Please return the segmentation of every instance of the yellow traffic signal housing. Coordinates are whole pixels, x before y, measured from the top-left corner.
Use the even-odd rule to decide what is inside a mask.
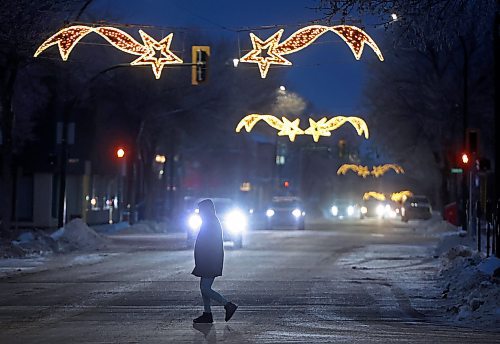
[[[210,54],[210,46],[192,46],[192,85],[198,85],[206,81],[208,76],[208,62]]]

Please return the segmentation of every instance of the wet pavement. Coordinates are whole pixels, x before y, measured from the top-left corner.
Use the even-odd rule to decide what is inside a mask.
[[[202,310],[197,278],[189,274],[193,267],[192,250],[185,249],[182,235],[137,235],[113,236],[113,245],[108,252],[54,257],[37,264],[31,262],[25,270],[22,261],[14,264],[22,270],[0,279],[0,343],[386,343],[500,343],[499,333],[471,329],[447,322],[440,297],[441,291],[436,285],[437,260],[433,258],[433,248],[439,236],[418,226],[385,221],[367,220],[313,224],[305,231],[282,230],[249,232],[240,251],[226,246],[224,276],[216,279],[213,287],[240,306],[230,323],[224,323],[223,307],[213,306],[215,324],[193,326],[192,321]]]

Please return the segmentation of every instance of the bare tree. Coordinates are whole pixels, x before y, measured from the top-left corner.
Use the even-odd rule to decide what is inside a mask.
[[[388,29],[396,33],[394,37],[396,43],[407,45],[408,40],[412,46],[423,48],[430,43],[436,48],[457,43],[458,37],[474,25],[480,30],[491,30],[492,22],[492,15],[497,7],[496,0],[471,1],[467,0],[319,0],[316,9],[322,12],[325,20],[330,21],[339,20],[344,22],[352,20],[354,16],[372,15],[378,18],[376,25],[383,25]]]
[[[16,114],[17,110],[14,105],[14,100],[18,79],[27,65],[31,63],[36,44],[40,42],[40,37],[45,37],[48,29],[53,27],[55,22],[60,23],[68,17],[81,1],[46,0],[40,1],[20,0],[16,1],[0,1],[0,104],[1,126],[1,153],[2,177],[0,183],[0,192],[1,224],[0,235],[7,235],[10,227],[10,219],[13,207],[11,202],[13,186],[12,172],[13,164],[13,155],[25,135],[15,135],[16,131],[22,130],[22,122],[18,121]]]

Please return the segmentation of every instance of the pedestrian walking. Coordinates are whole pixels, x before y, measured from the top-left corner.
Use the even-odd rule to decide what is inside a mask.
[[[204,308],[203,314],[192,321],[195,323],[213,323],[213,318],[211,308],[211,300],[214,300],[223,305],[226,312],[225,317],[225,321],[229,321],[238,307],[235,304],[226,300],[222,295],[212,289],[212,285],[215,278],[222,275],[224,256],[222,227],[216,215],[214,203],[210,199],[206,199],[198,203],[199,214],[202,220],[202,223],[196,241],[194,250],[195,266],[192,274],[200,278],[200,287]]]

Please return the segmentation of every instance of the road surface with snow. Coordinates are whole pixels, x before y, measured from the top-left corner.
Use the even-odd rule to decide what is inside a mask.
[[[442,290],[436,283],[438,260],[433,257],[433,248],[439,236],[413,224],[368,220],[311,225],[307,231],[257,231],[249,233],[241,250],[226,247],[225,276],[216,280],[214,287],[240,306],[230,323],[224,323],[222,307],[213,307],[215,324],[193,327],[192,321],[202,310],[197,278],[189,274],[193,267],[192,250],[186,250],[181,235],[130,235],[114,236],[108,252],[66,255],[40,260],[13,260],[0,279],[0,343],[286,343],[500,343],[500,335],[451,324],[445,320],[445,301],[441,299]]]

